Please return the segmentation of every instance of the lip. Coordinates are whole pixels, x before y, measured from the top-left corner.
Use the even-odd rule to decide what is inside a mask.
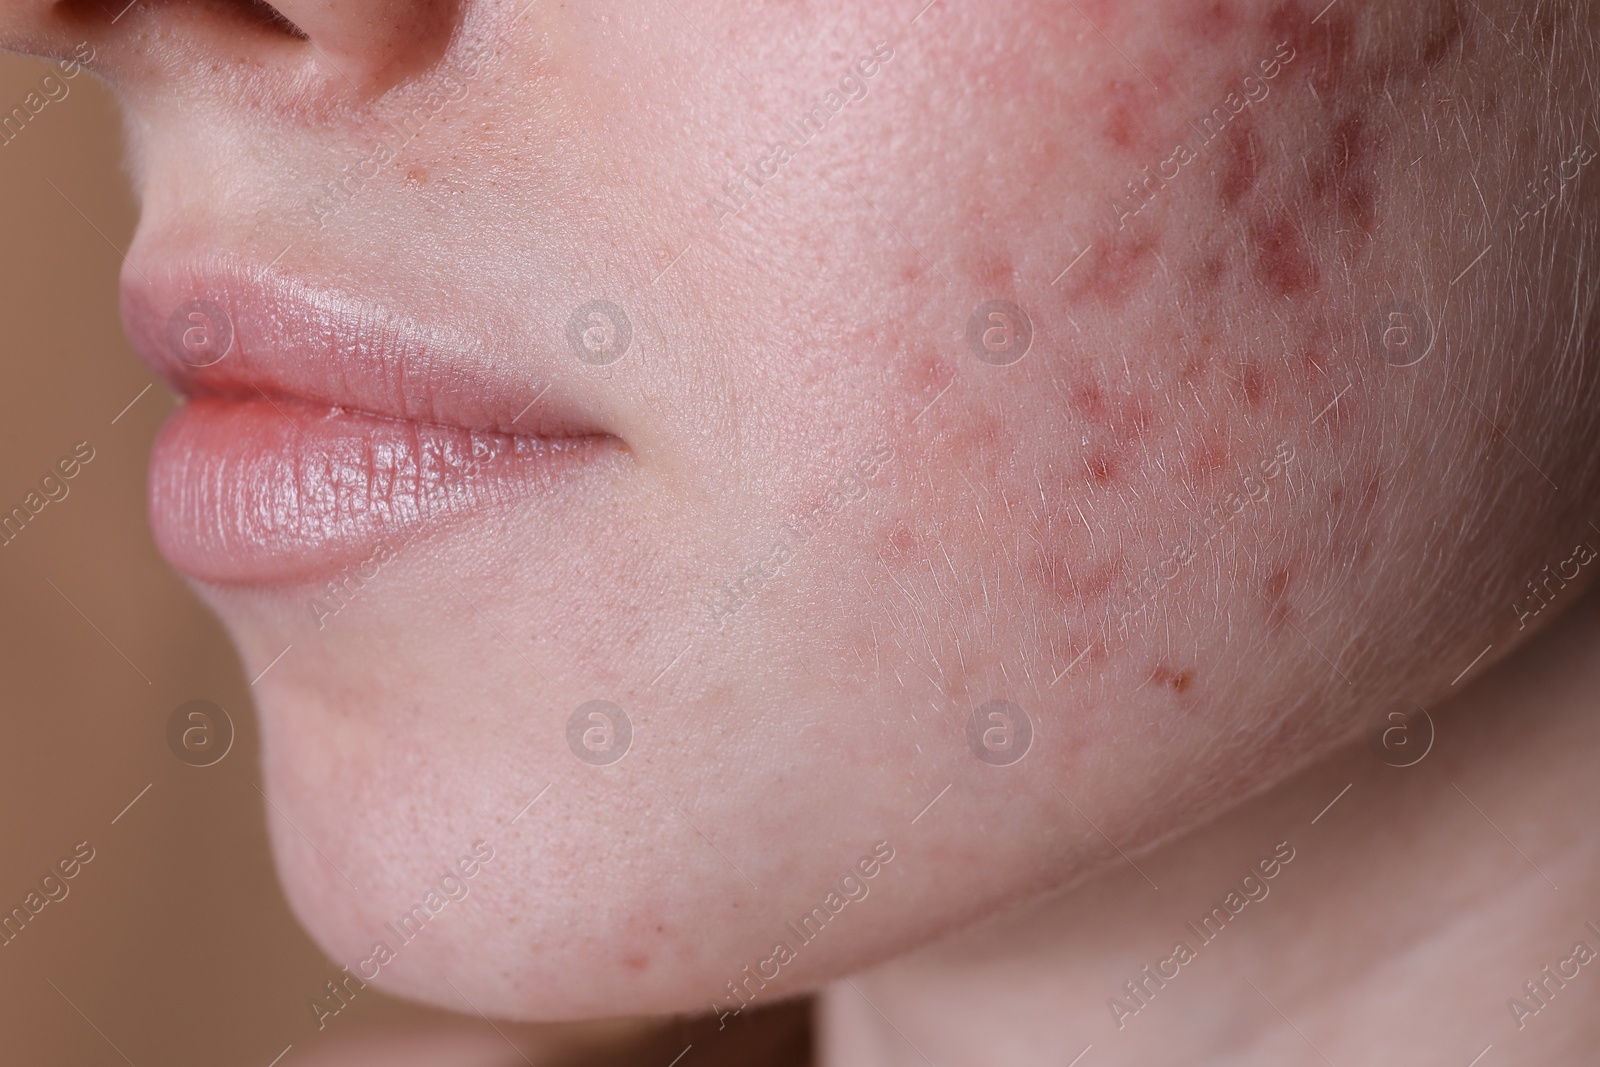
[[[555,360],[499,339],[516,337],[509,327],[468,333],[452,322],[422,321],[398,310],[398,302],[378,301],[247,265],[221,261],[125,274],[121,299],[125,328],[140,357],[187,399],[160,431],[151,457],[149,511],[157,546],[170,563],[198,580],[227,585],[299,584],[317,579],[483,510],[532,499],[553,500],[599,460],[625,452],[624,442],[605,428],[601,410]]]

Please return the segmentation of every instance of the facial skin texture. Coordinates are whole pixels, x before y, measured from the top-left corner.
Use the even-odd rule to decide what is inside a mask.
[[[1558,612],[1521,629],[1509,605],[1591,531],[1596,489],[1595,181],[1573,152],[1600,144],[1591,116],[1594,27],[1576,4],[1310,3],[845,4],[581,3],[415,5],[414,34],[380,31],[376,5],[279,5],[326,53],[219,6],[140,4],[119,21],[13,2],[7,40],[42,51],[87,37],[127,101],[133,170],[145,212],[129,265],[159,280],[212,256],[494,340],[505,373],[550,383],[622,446],[626,460],[551,493],[501,499],[431,526],[327,619],[308,606],[326,580],[197,586],[235,636],[260,701],[273,838],[289,899],[331,957],[353,966],[476,840],[493,846],[494,860],[374,982],[403,996],[530,1021],[708,1009],[802,917],[881,841],[896,858],[759,992],[758,1004],[873,965],[1102,870],[1188,832],[1326,756],[1392,700],[1433,703],[1486,644],[1491,664]],[[375,144],[470,44],[494,53],[393,161],[368,165]],[[567,746],[568,715],[591,699],[611,700],[631,717],[632,751],[612,766],[587,766]],[[1025,759],[1005,768],[975,759],[966,730],[975,707],[998,698],[1023,708],[1035,734]],[[600,367],[574,359],[565,331],[575,309],[599,298],[625,309],[634,339],[624,358]],[[1000,299],[1026,310],[1032,347],[1007,367],[979,360],[966,339],[975,308]],[[1394,367],[1368,341],[1396,307],[1422,310],[1433,344],[1418,363]],[[840,108],[802,144],[787,127],[837,89]]]

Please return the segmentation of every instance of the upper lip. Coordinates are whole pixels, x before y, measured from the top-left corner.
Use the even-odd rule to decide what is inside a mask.
[[[187,395],[288,398],[387,417],[525,437],[558,438],[608,436],[599,407],[581,395],[580,383],[562,379],[554,360],[539,357],[536,346],[516,343],[516,328],[508,324],[479,324],[479,328],[416,318],[397,300],[375,299],[234,260],[183,263],[167,269],[123,275],[122,310],[126,331],[142,359],[175,389]],[[225,315],[226,324],[208,324],[231,331],[231,345],[218,361],[197,367],[173,344],[171,322],[201,301]]]

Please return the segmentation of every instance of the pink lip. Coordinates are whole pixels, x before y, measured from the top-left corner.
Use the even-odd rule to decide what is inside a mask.
[[[555,358],[533,367],[528,354],[446,326],[421,325],[389,307],[272,274],[212,265],[124,279],[122,317],[141,358],[190,400],[164,425],[151,455],[150,514],[157,545],[173,565],[199,579],[223,584],[268,585],[310,581],[413,538],[425,526],[445,525],[479,509],[553,495],[602,455],[616,455],[624,447],[579,395],[581,383],[557,380],[564,369]]]

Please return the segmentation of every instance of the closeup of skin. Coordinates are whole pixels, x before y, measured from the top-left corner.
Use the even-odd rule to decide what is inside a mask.
[[[1574,604],[1594,573],[1600,364],[1595,355],[1597,16],[1583,3],[1174,0],[992,3],[470,0],[225,2],[5,0],[0,45],[83,62],[121,93],[142,223],[123,270],[125,322],[140,353],[187,401],[151,460],[151,522],[159,545],[231,631],[257,695],[278,871],[299,917],[350,978],[453,1010],[532,1022],[739,1009],[814,990],[1095,878],[1153,852],[1309,772],[1396,705],[1433,706]],[[1250,840],[1224,878],[1274,853]],[[1095,940],[1041,919],[1068,946]]]

